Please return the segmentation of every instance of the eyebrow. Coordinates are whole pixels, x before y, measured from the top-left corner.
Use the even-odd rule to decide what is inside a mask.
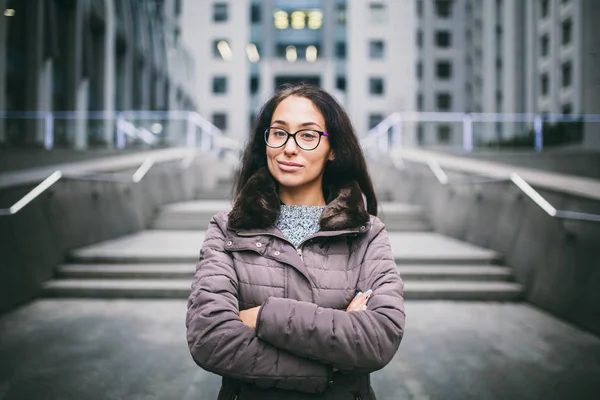
[[[299,125],[302,127],[305,127],[313,125],[315,125],[321,129],[322,129],[320,125],[318,123],[314,122],[305,122]],[[289,125],[284,121],[280,120],[276,120],[271,123],[273,124],[279,124],[287,126]]]

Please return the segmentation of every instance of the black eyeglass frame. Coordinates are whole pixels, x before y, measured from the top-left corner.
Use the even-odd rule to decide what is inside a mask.
[[[321,141],[321,137],[324,136],[328,137],[330,135],[326,132],[314,129],[302,129],[297,131],[293,134],[282,128],[276,127],[270,127],[265,130],[264,135],[265,142],[268,147],[275,148],[280,148],[285,146],[289,140],[290,137],[293,137],[294,141],[299,148],[306,151],[310,151],[315,150],[319,146]],[[297,134],[305,131],[317,132],[319,135],[319,139],[315,147],[310,149],[307,149],[301,146],[296,139]],[[288,135],[286,139],[281,146],[275,146],[269,145],[268,140],[268,134],[271,129],[276,129],[280,130],[284,132]]]

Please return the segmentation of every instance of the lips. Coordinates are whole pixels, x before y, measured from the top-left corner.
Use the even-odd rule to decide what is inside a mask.
[[[295,163],[291,162],[281,161],[277,161],[279,167],[282,171],[289,172],[294,172],[304,167],[300,164]]]

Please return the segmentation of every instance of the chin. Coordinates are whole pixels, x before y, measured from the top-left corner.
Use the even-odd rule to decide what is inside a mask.
[[[279,183],[281,185],[288,188],[299,187],[309,182],[302,174],[298,174],[282,173],[280,172],[274,176]]]

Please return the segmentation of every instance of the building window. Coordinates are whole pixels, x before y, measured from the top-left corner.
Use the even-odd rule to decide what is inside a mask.
[[[452,98],[450,94],[448,93],[438,93],[436,96],[436,102],[437,110],[440,111],[450,111],[452,107]]]
[[[226,3],[214,3],[213,6],[213,22],[226,22],[228,19],[228,4]]]
[[[369,117],[369,130],[373,129],[376,126],[382,121],[383,121],[384,118],[382,114],[370,114]]]
[[[572,104],[568,103],[567,103],[563,105],[561,109],[562,114],[567,115],[573,114],[572,113]]]
[[[540,13],[542,18],[546,18],[548,16],[549,12],[549,0],[539,0],[540,2]]]
[[[448,31],[436,31],[435,38],[435,43],[437,47],[442,48],[448,48],[452,46],[451,39],[451,33]]]
[[[572,23],[571,19],[568,19],[562,22],[562,45],[567,45],[571,43],[572,37]]]
[[[453,1],[451,0],[436,0],[435,3],[435,9],[436,15],[440,18],[450,18],[452,14],[452,9]]]
[[[213,58],[221,58],[225,60],[231,59],[231,49],[229,44],[226,39],[215,39],[213,42]]]
[[[372,40],[371,42],[370,40],[369,50],[370,58],[373,59],[381,59],[385,57],[385,43],[381,40]]]
[[[261,22],[261,5],[255,3],[251,5],[251,23],[253,24],[257,24]]]
[[[567,87],[571,86],[572,82],[572,65],[570,61],[563,63],[561,70],[562,70],[562,85],[563,87]]]
[[[346,78],[343,76],[338,76],[336,79],[336,89],[341,90],[339,91],[345,92],[346,90]]]
[[[227,114],[223,113],[213,113],[212,117],[213,125],[222,130],[226,130],[227,128]]]
[[[422,111],[423,109],[423,95],[422,93],[418,93],[417,98],[417,109],[418,111]]]
[[[384,82],[383,78],[377,77],[371,77],[369,81],[369,91],[371,95],[383,95],[384,93]]]
[[[545,96],[548,95],[549,91],[549,78],[547,74],[545,73],[541,75],[540,80],[540,88],[541,94]]]
[[[497,107],[501,107],[503,100],[503,92],[501,90],[497,90],[496,93],[496,101]]]
[[[438,125],[437,130],[437,139],[438,143],[448,143],[450,142],[451,134],[451,127],[448,125]]]
[[[386,22],[387,18],[385,5],[381,3],[371,3],[370,6],[370,15],[371,23],[374,24],[381,24]]]
[[[418,48],[421,48],[423,43],[423,34],[422,30],[418,29],[416,33],[416,43]]]
[[[549,36],[546,34],[542,36],[540,40],[540,46],[541,56],[544,57],[548,56],[549,52]]]
[[[213,83],[212,88],[213,94],[223,94],[227,93],[227,77],[225,76],[216,76],[214,77],[213,78]]]
[[[338,25],[345,25],[346,23],[346,5],[344,4],[337,4],[336,7],[336,21]]]
[[[250,82],[249,89],[251,94],[253,95],[257,93],[259,89],[259,77],[254,75],[250,77]]]
[[[346,46],[346,42],[337,42],[335,46],[335,50],[336,56],[338,59],[345,59],[346,57],[346,52],[347,48]]]
[[[452,65],[450,61],[438,61],[436,64],[436,77],[441,80],[447,80],[451,78],[452,76]]]
[[[180,15],[182,10],[182,0],[175,0],[174,5],[174,13],[176,17]]]
[[[416,9],[417,15],[418,17],[422,17],[423,13],[423,0],[417,0],[416,3]]]
[[[416,65],[416,75],[419,80],[421,80],[423,76],[423,65],[422,61],[418,61]]]

